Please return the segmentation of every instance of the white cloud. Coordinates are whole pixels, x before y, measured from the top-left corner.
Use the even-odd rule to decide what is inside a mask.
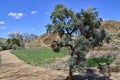
[[[0,26],[0,29],[7,29],[7,27],[4,27]]]
[[[9,16],[16,19],[20,19],[25,16],[25,14],[20,12],[18,13],[11,12],[7,14],[9,15],[7,16]]]
[[[6,23],[4,21],[0,21],[0,25],[1,23],[2,25]]]
[[[38,12],[35,10],[33,11],[29,14],[34,14]]]

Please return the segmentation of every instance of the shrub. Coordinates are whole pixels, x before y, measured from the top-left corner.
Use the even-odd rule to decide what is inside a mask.
[[[14,44],[13,46],[12,44],[12,49],[16,50],[18,46],[19,45]]]
[[[20,40],[15,38],[11,39],[12,44],[16,44],[16,45],[20,46]]]
[[[2,46],[2,50],[5,50],[12,49],[12,44],[3,44]]]
[[[111,70],[110,65],[114,60],[115,58],[116,57],[112,56],[107,55],[109,56],[105,56],[98,58],[91,58],[86,60],[85,63],[87,67],[99,67],[97,68],[101,71],[99,72],[103,74],[106,72],[108,73],[108,80],[111,80],[109,79],[111,75]]]
[[[6,42],[8,44],[14,44],[20,46],[21,44],[20,45],[20,40],[15,38],[10,39],[8,38]]]
[[[7,50],[7,46],[5,44],[3,45],[2,46],[2,50]]]
[[[8,38],[6,42],[7,44],[11,44],[11,40]]]
[[[0,47],[0,51],[2,51],[2,47]]]
[[[99,66],[97,67],[109,65],[114,59],[113,57],[109,56],[106,57],[94,58],[85,59],[87,60],[85,62],[86,66],[90,67],[94,67]]]

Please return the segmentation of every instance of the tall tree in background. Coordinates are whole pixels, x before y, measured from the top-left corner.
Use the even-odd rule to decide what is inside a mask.
[[[25,42],[29,42],[35,40],[38,36],[34,34],[24,33],[23,36],[23,41]]]
[[[20,40],[16,38],[12,38],[11,41],[12,44],[16,44],[16,45],[20,46]]]
[[[83,10],[83,8],[79,13],[75,13],[70,9],[66,8],[64,5],[60,4],[59,4],[55,6],[54,10],[51,15],[52,24],[49,24],[45,27],[47,27],[47,31],[54,32],[58,32],[60,36],[60,40],[56,41],[52,44],[52,49],[53,47],[54,51],[59,51],[59,49],[63,47],[67,47],[70,52],[70,56],[69,67],[69,80],[72,80],[72,72],[74,68],[78,68],[79,70],[83,68],[84,68],[84,66],[83,62],[85,61],[85,57],[91,47],[100,46],[102,45],[103,41],[103,40],[107,40],[108,43],[109,41],[109,37],[107,35],[105,30],[99,27],[102,23],[102,19],[98,17],[98,13],[95,8],[88,8],[87,10]]]
[[[6,42],[7,44],[11,44],[11,40],[8,38]]]

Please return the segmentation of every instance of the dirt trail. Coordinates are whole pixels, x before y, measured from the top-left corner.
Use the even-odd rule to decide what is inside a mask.
[[[65,67],[61,64],[63,64],[64,61],[66,61],[66,60],[68,57],[63,58],[52,64],[46,68],[37,67],[26,64],[15,56],[16,55],[11,54],[9,50],[4,51],[0,52],[2,60],[0,66],[0,80],[64,80],[66,76],[67,76],[66,71],[63,70],[62,72],[62,70],[58,71],[56,70],[60,68],[64,69],[63,68]],[[120,73],[112,73],[112,76],[113,80],[120,80]],[[57,67],[53,69],[50,69],[51,65],[52,67],[57,64],[58,65],[60,66],[59,67]],[[62,59],[63,61],[61,61]],[[62,65],[61,67],[60,65]]]
[[[64,80],[60,78],[65,78],[66,74],[64,72],[60,71],[54,71],[50,69],[42,68],[29,65],[26,64],[15,56],[16,55],[11,54],[9,50],[4,51],[0,52],[2,60],[0,66],[0,80]]]

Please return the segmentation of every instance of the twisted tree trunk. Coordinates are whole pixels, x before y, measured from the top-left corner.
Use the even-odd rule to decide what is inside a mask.
[[[72,72],[72,68],[70,66],[69,71],[69,73],[68,80],[72,80],[73,73]]]

